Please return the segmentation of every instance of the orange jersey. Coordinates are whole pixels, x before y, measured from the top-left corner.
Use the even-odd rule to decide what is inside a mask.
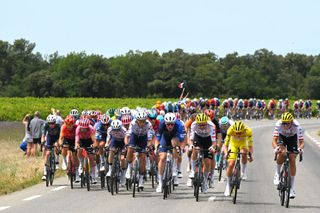
[[[67,139],[71,139],[74,140],[75,138],[75,134],[77,126],[75,125],[71,128],[73,129],[68,129],[66,125],[67,124],[63,124],[61,128],[61,132],[60,136]]]

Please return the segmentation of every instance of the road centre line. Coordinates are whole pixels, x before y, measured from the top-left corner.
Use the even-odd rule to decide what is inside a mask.
[[[29,201],[40,197],[43,195],[36,195],[23,199],[23,201]]]
[[[0,211],[10,208],[12,206],[0,206]]]
[[[62,189],[68,187],[66,186],[61,186],[57,187],[51,190],[52,191],[58,191]]]

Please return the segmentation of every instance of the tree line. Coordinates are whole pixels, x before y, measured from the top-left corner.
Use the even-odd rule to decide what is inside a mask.
[[[295,53],[289,53],[285,56],[277,55],[266,49],[255,50],[254,54],[240,55],[236,52],[228,54],[222,58],[211,52],[200,54],[185,53],[182,49],[178,49],[160,54],[156,51],[130,51],[125,54],[107,58],[101,55],[71,52],[65,56],[56,53],[46,56],[34,51],[36,44],[24,39],[17,39],[11,45],[9,42],[0,40],[0,96],[11,97],[24,97],[28,96],[43,97],[162,97],[178,97],[181,91],[176,85],[180,82],[185,82],[186,90],[190,92],[190,97],[227,97],[231,96],[245,98],[253,97],[272,98],[305,98],[320,99],[320,55],[315,56]]]

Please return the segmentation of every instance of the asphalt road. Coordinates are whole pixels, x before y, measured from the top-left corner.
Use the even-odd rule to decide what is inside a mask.
[[[29,188],[12,194],[0,197],[0,212],[7,212],[111,212],[137,212],[142,213],[163,212],[167,213],[172,212],[180,213],[195,212],[289,212],[320,212],[320,196],[319,192],[320,186],[320,172],[319,168],[320,152],[320,147],[315,144],[312,140],[305,136],[306,143],[305,150],[304,159],[302,163],[297,162],[296,193],[296,198],[291,200],[289,210],[279,205],[279,200],[278,193],[273,183],[273,177],[275,169],[274,157],[271,146],[272,135],[275,121],[245,121],[249,126],[253,127],[254,149],[254,161],[248,167],[248,180],[242,183],[238,196],[237,205],[232,204],[232,197],[224,197],[225,181],[221,182],[215,181],[215,189],[210,189],[208,195],[200,194],[200,202],[196,202],[191,188],[186,187],[187,175],[185,171],[186,166],[185,162],[183,168],[184,176],[180,181],[179,187],[169,196],[167,200],[162,200],[162,194],[156,192],[151,187],[150,183],[146,183],[144,192],[137,193],[136,198],[133,198],[131,193],[122,188],[118,195],[112,196],[105,190],[101,190],[99,185],[94,186],[92,191],[88,192],[77,185],[71,190],[65,177],[55,180],[54,186],[46,188],[44,183]],[[308,132],[319,128],[320,124],[320,120],[313,119],[300,121],[302,125]]]

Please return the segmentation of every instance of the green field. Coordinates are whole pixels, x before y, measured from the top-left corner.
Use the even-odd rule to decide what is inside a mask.
[[[136,108],[137,106],[146,107],[148,108],[153,106],[157,100],[168,101],[169,99],[158,99],[152,98],[153,99],[143,98],[77,98],[35,98],[31,97],[23,98],[6,98],[0,97],[0,121],[21,121],[26,114],[29,113],[33,114],[36,111],[40,111],[42,115],[42,118],[44,118],[51,113],[51,108],[59,109],[62,113],[63,118],[69,113],[71,109],[76,108],[81,112],[83,110],[100,110],[104,112],[109,108],[116,108],[120,107],[127,106],[131,108]],[[317,112],[315,108],[316,106],[316,102],[314,99],[313,104],[313,115],[315,116]],[[293,100],[290,100],[290,107],[292,107]],[[175,101],[173,98],[169,100]]]
[[[28,113],[32,114],[36,111],[40,111],[43,119],[51,112],[51,108],[59,109],[62,113],[63,116],[67,115],[71,109],[75,108],[79,110],[80,112],[85,109],[90,110],[100,110],[104,112],[109,108],[114,108],[126,106],[133,108],[138,106],[145,107],[152,107],[156,101],[162,99],[130,98],[117,99],[97,98],[35,98],[29,97],[25,98],[0,98],[0,121],[18,121],[22,120],[24,116]]]

